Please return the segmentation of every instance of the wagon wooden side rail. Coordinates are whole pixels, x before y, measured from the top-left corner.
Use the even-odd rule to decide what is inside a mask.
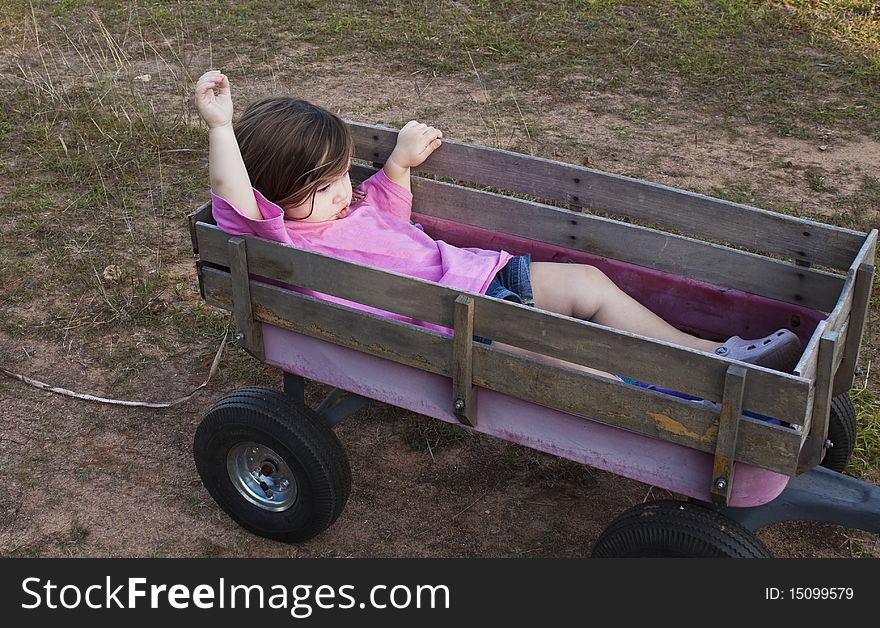
[[[719,415],[698,405],[599,377],[571,368],[476,343],[472,344],[472,384],[543,405],[705,451],[715,453]],[[453,376],[453,336],[346,307],[252,279],[249,288],[256,320],[448,377]],[[322,286],[324,291],[352,300],[357,297],[368,305],[381,306],[417,319],[452,325],[455,301],[462,293],[437,285],[346,262],[305,251],[296,251],[298,271],[304,266],[317,275],[340,277],[340,264],[347,267],[351,290],[328,289],[325,282],[310,282],[304,272],[269,272],[268,265],[250,258],[248,265],[252,273],[312,289]],[[801,439],[797,431],[743,417],[734,458],[765,468],[789,474],[795,470]],[[603,357],[588,359],[591,352],[555,351],[549,342],[541,353],[608,371],[634,341],[654,344],[658,362],[682,351],[680,359],[713,362],[714,358],[662,343],[644,340],[624,333],[608,335],[603,328],[597,335],[605,338],[591,342],[589,324],[561,318],[558,330],[548,321],[541,327],[574,339],[566,324],[584,325],[574,347],[603,346]],[[775,399],[760,386],[745,387],[756,408],[782,415],[788,413],[797,421],[804,421],[790,410],[797,407],[797,399],[806,405],[810,385],[802,379],[791,375],[775,374],[755,368],[756,381],[766,378],[780,379],[784,392]],[[520,306],[465,292],[475,305],[473,334],[510,341],[503,332],[512,314],[503,310],[519,310]],[[230,273],[203,264],[200,273],[207,303],[234,311],[233,284]],[[408,307],[364,294],[354,286],[376,281],[381,275],[387,290],[401,294],[409,292],[417,282],[430,289],[422,293],[430,305],[406,299]],[[208,244],[214,227],[198,225],[202,261],[220,265],[227,257]],[[279,258],[288,258],[286,247],[245,237],[251,250],[267,244]],[[727,365],[721,360],[710,372],[726,371]],[[216,230],[215,237],[225,245],[228,236]],[[539,342],[532,339],[529,350],[541,349]],[[712,377],[700,377],[707,390]],[[723,391],[716,388],[711,395],[721,399]],[[638,368],[643,375],[651,376],[647,368]]]
[[[683,232],[838,270],[847,270],[864,242],[864,233],[782,214],[629,177],[566,163],[444,139],[444,148],[433,154],[419,169],[423,173],[477,184],[582,208],[588,208],[649,223],[659,227]],[[374,125],[351,123],[358,158],[371,162],[384,162],[395,145],[397,131]]]

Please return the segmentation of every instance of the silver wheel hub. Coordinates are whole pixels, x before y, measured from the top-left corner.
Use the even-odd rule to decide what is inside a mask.
[[[282,457],[269,447],[258,443],[248,441],[238,443],[231,447],[227,455],[227,471],[233,485],[246,500],[256,506],[267,511],[276,512],[287,510],[295,503],[298,493],[295,476]]]

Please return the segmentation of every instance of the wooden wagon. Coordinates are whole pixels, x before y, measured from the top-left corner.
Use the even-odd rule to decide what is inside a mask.
[[[570,164],[446,140],[413,177],[414,218],[433,237],[453,244],[531,254],[533,260],[582,262],[598,266],[622,288],[675,326],[706,338],[758,337],[783,326],[797,333],[806,348],[793,373],[783,373],[505,301],[251,237],[230,236],[214,225],[208,203],[189,216],[201,294],[208,303],[234,312],[238,340],[253,356],[284,371],[284,393],[260,386],[238,390],[216,403],[198,428],[194,446],[197,467],[208,491],[237,522],[257,534],[286,541],[304,540],[321,532],[341,514],[350,490],[351,474],[345,453],[331,426],[370,400],[377,400],[673,491],[691,499],[646,504],[622,515],[599,537],[594,556],[660,554],[755,556],[768,555],[752,532],[759,525],[790,518],[812,518],[880,532],[880,489],[840,474],[854,443],[855,415],[846,393],[852,385],[869,299],[878,231],[863,233]],[[396,130],[351,122],[361,177],[386,160],[395,143]],[[584,372],[577,364],[721,403],[715,407]],[[303,403],[303,377],[335,388],[315,410]],[[413,323],[349,307],[348,301],[409,317]],[[474,341],[474,335],[525,349],[529,355]],[[447,334],[417,323],[421,320],[453,331]],[[676,533],[684,528],[698,530],[692,538]],[[314,296],[314,292],[337,297],[336,302]]]

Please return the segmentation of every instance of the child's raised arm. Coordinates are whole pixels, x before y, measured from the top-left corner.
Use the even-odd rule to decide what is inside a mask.
[[[389,179],[410,191],[410,169],[419,165],[441,145],[442,132],[435,128],[415,121],[410,121],[399,132],[396,145],[383,168]]]
[[[219,71],[212,70],[203,74],[196,84],[194,97],[199,113],[209,127],[209,169],[210,185],[213,192],[223,198],[240,211],[252,219],[261,219],[249,178],[232,126],[233,109],[229,79]]]

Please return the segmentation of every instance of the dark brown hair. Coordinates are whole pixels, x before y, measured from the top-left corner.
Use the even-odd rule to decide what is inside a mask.
[[[244,163],[252,183],[266,198],[282,207],[296,206],[313,197],[316,191],[347,172],[353,152],[353,142],[347,124],[333,113],[303,100],[284,96],[275,96],[252,102],[235,125],[235,131]],[[354,201],[360,200],[355,194]]]

